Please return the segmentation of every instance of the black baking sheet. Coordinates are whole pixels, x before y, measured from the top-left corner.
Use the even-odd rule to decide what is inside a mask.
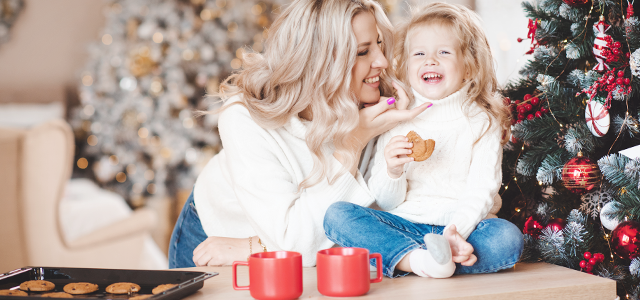
[[[182,271],[140,270],[108,269],[82,268],[25,267],[6,273],[0,273],[0,289],[17,289],[21,283],[30,280],[46,280],[55,284],[55,289],[47,292],[63,292],[63,288],[66,284],[76,282],[90,282],[98,285],[99,289],[93,293],[82,295],[73,295],[75,299],[126,299],[137,295],[152,294],[152,289],[161,284],[177,284],[178,286],[146,299],[155,300],[177,300],[192,294],[204,286],[204,280],[219,274],[213,273]],[[131,282],[140,285],[141,289],[138,293],[127,295],[118,295],[106,293],[105,288],[109,285],[117,282]],[[28,292],[29,296],[0,296],[0,300],[51,299],[39,296],[46,292]]]

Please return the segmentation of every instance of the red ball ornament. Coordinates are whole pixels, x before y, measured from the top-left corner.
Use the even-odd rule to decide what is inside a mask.
[[[543,227],[540,223],[538,218],[534,216],[530,216],[527,220],[524,225],[523,233],[528,234],[537,239],[540,234],[541,234],[541,229],[542,231]]]
[[[586,260],[590,260],[592,258],[592,254],[589,252],[585,252],[583,256]]]
[[[531,104],[526,104],[525,107],[526,111],[529,111],[533,109],[531,108],[533,108]]]
[[[541,118],[542,114],[540,111],[536,111],[538,112],[535,112],[535,117],[540,118]]]
[[[635,221],[626,221],[621,223],[615,228],[611,234],[612,237],[611,244],[613,252],[622,259],[633,259],[640,256],[640,223]]]
[[[622,78],[617,78],[616,80],[616,84],[621,85],[625,84],[624,83],[624,79]]]
[[[593,256],[591,259],[590,258],[588,263],[591,265],[594,266],[598,263],[598,260],[595,258]]]
[[[620,71],[617,73],[618,77],[624,77],[625,74],[624,71],[620,70],[622,71]]]
[[[600,172],[597,164],[593,162],[588,158],[583,156],[581,152],[579,152],[577,157],[575,157],[565,164],[562,171],[562,178],[564,186],[572,192],[576,194],[582,194],[593,189],[600,181]]]
[[[579,266],[584,269],[587,265],[587,262],[585,260],[581,260],[583,261],[580,261]]]
[[[563,0],[563,2],[571,6],[576,7],[584,5],[590,1],[588,0]]]
[[[550,220],[546,227],[544,228],[550,228],[554,231],[559,231],[563,230],[566,225],[566,221],[560,218],[553,218],[555,219]]]
[[[626,85],[630,85],[630,81],[631,82],[629,78],[624,78],[624,84]]]
[[[528,116],[527,114],[527,120],[531,120],[534,119],[534,115],[533,114],[529,114]]]
[[[524,101],[528,100],[532,97],[531,94],[525,94],[524,98],[523,99]]]

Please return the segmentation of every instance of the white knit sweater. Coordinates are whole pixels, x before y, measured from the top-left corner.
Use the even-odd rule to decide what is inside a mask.
[[[493,218],[500,208],[501,200],[497,193],[501,183],[501,164],[502,158],[501,137],[502,133],[494,120],[493,126],[478,142],[473,144],[489,125],[489,116],[473,104],[470,108],[469,118],[462,109],[468,86],[442,100],[429,100],[414,91],[415,101],[409,108],[414,108],[427,101],[434,105],[411,121],[402,123],[379,137],[371,177],[368,182],[369,187],[380,207],[411,222],[443,226],[455,224],[461,235],[466,239],[481,220],[489,216]],[[411,162],[405,165],[405,171],[399,179],[391,179],[387,172],[387,166],[384,156],[384,149],[392,137],[406,134],[412,130],[416,131],[422,138],[435,140],[435,150],[430,158],[421,162]]]
[[[304,140],[309,122],[293,117],[284,127],[272,130],[264,129],[254,122],[246,108],[240,105],[232,105],[220,114],[218,127],[224,149],[210,160],[198,177],[194,190],[194,201],[205,233],[209,236],[243,238],[258,235],[270,251],[284,250],[301,252],[304,266],[315,266],[316,251],[330,247],[334,244],[325,237],[323,226],[323,220],[327,207],[336,201],[346,201],[363,206],[370,206],[374,201],[360,172],[354,177],[347,171],[330,185],[326,179],[316,185],[297,193],[298,186],[311,172],[313,165],[312,155]],[[332,144],[326,144],[325,148],[332,175],[345,168],[332,155]],[[228,102],[239,101],[236,96]]]

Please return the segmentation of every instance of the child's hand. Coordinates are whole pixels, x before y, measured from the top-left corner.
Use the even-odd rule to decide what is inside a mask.
[[[384,156],[387,164],[387,169],[389,177],[393,179],[396,179],[400,177],[404,171],[404,164],[405,164],[414,160],[415,159],[411,157],[407,157],[407,155],[412,153],[411,147],[413,147],[412,143],[408,142],[408,137],[400,135],[392,138],[389,142],[385,148],[384,152]]]

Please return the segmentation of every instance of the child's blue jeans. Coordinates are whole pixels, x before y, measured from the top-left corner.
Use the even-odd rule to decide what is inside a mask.
[[[376,210],[345,202],[336,202],[329,207],[324,217],[324,230],[328,238],[337,244],[344,247],[359,247],[368,249],[372,253],[381,253],[383,260],[383,271],[386,276],[391,277],[403,276],[409,273],[394,269],[405,255],[416,249],[427,249],[423,239],[425,234],[430,233],[442,234],[444,226],[413,223],[390,213]],[[513,224],[503,219],[494,218],[482,220],[467,239],[473,247],[478,260],[473,266],[463,266],[457,263],[455,274],[492,273],[514,266],[519,259],[523,249],[524,242],[522,232]]]

